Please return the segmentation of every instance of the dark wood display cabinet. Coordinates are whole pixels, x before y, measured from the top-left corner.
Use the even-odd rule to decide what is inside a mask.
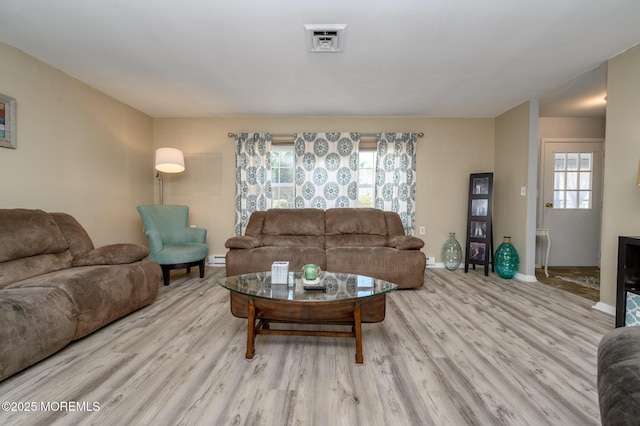
[[[494,269],[493,259],[494,259],[493,243],[492,220],[493,172],[471,174],[469,182],[468,211],[465,258],[465,264],[464,271],[467,272],[470,264],[474,270],[476,265],[484,265],[484,276],[488,276],[490,264],[493,273]]]
[[[616,327],[631,326],[640,326],[640,237],[631,237],[619,236],[617,280],[616,317]]]

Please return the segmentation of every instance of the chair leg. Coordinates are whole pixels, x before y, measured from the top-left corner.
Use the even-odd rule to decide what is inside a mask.
[[[202,259],[199,263],[199,274],[200,278],[204,278],[205,264],[205,259]]]
[[[169,267],[162,265],[163,279],[165,287],[166,286],[168,286],[170,281],[170,271]]]

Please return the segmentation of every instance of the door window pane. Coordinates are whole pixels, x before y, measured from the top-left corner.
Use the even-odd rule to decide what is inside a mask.
[[[580,174],[580,180],[579,189],[582,190],[591,190],[591,183],[592,185],[591,178],[591,173],[584,173],[584,172]]]
[[[580,170],[583,171],[591,171],[592,169],[592,160],[593,156],[592,153],[580,153]]]
[[[564,152],[560,153],[556,152],[554,155],[554,209],[591,209],[591,197],[593,173],[593,153]]]
[[[565,180],[565,176],[566,176],[564,172],[556,172],[554,175],[554,189],[557,190],[561,190],[566,189]]]

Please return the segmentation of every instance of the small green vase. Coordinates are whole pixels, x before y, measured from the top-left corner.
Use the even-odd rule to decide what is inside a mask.
[[[511,243],[511,236],[504,236],[504,241],[497,249],[495,253],[494,260],[495,270],[501,278],[508,279],[512,278],[517,273],[519,265],[519,256],[516,249]]]
[[[457,241],[455,237],[455,233],[450,232],[449,237],[445,242],[442,247],[441,255],[445,268],[451,271],[458,269],[461,262],[462,256],[462,252],[460,244]]]

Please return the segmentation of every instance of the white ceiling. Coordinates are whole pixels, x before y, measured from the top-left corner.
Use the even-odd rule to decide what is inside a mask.
[[[298,0],[2,0],[0,7],[0,40],[25,52],[154,117],[203,117],[223,115],[308,115],[466,117],[494,117],[533,97],[541,97],[541,113],[549,114],[580,86],[602,86],[607,67],[597,69],[589,85],[580,82],[593,70],[621,52],[640,43],[640,0],[324,0],[317,2]],[[304,24],[346,24],[343,53],[308,53]],[[598,115],[603,109],[578,111],[573,101],[570,115]]]

